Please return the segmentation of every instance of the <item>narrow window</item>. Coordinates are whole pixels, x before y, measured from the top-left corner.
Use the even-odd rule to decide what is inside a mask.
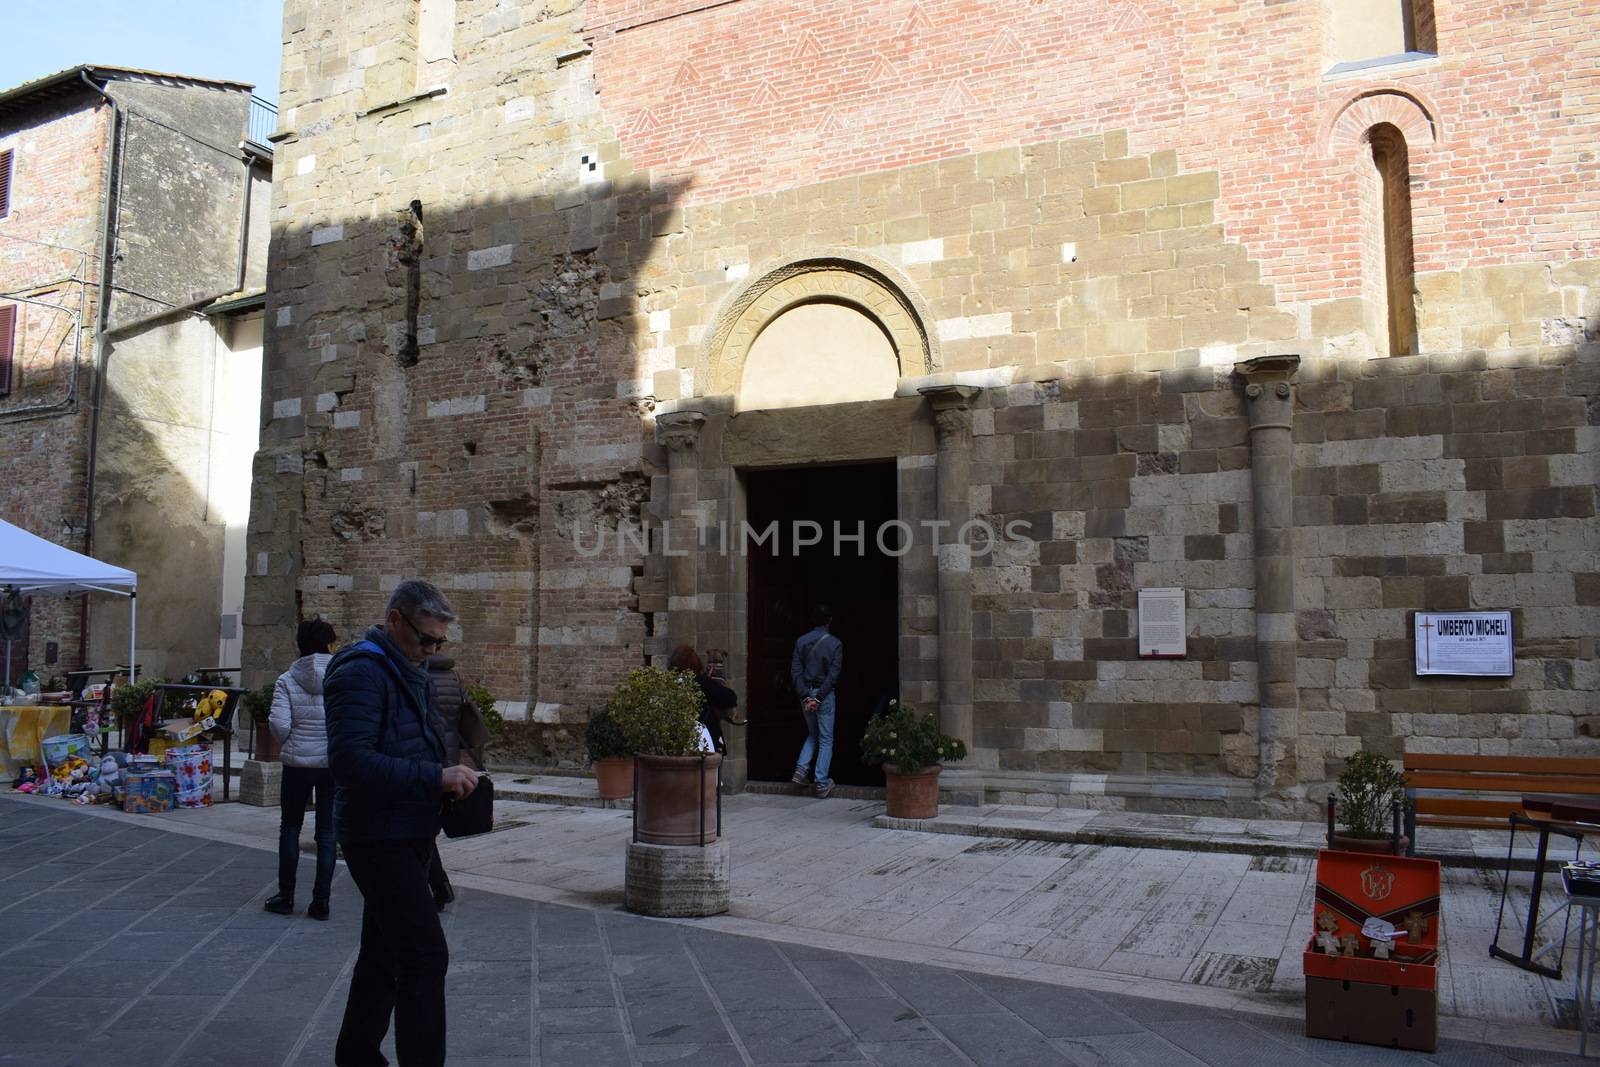
[[[1384,122],[1371,128],[1365,140],[1371,157],[1363,162],[1366,173],[1364,184],[1364,270],[1369,298],[1381,312],[1381,321],[1374,332],[1379,350],[1393,356],[1415,353],[1416,324],[1414,290],[1414,260],[1408,150],[1403,134],[1394,126]]]
[[[0,396],[8,396],[12,390],[15,364],[14,353],[15,329],[17,304],[0,306]]]
[[[1379,60],[1397,60],[1414,56],[1435,55],[1437,51],[1433,0],[1329,0],[1333,29],[1334,58],[1340,67],[1369,64]]]
[[[0,153],[0,219],[9,216],[13,152],[7,150]]]

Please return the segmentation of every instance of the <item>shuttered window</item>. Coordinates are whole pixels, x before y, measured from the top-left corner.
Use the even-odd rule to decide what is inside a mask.
[[[14,347],[17,304],[0,306],[0,396],[8,396],[12,389],[15,363]]]
[[[9,150],[0,153],[0,218],[4,218],[9,215],[12,166],[13,152]]]

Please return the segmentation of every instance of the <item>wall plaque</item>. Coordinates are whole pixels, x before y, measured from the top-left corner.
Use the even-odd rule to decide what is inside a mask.
[[[1184,590],[1180,588],[1148,588],[1138,592],[1138,616],[1139,656],[1152,658],[1183,658],[1186,654],[1186,619]]]
[[[1494,612],[1417,612],[1414,621],[1416,675],[1491,676],[1510,676],[1514,673],[1512,624],[1510,611]]]

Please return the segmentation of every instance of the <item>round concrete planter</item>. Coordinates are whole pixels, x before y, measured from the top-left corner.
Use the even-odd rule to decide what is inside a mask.
[[[674,757],[638,755],[637,791],[633,801],[637,841],[658,845],[702,845],[718,841],[720,830],[717,788],[721,754],[712,753],[705,756]]]
[[[594,762],[591,766],[597,782],[598,796],[602,799],[611,800],[627,798],[632,795],[633,789],[634,759],[630,757],[613,757]]]
[[[885,764],[887,815],[894,818],[913,819],[931,819],[938,815],[938,779],[941,769],[938,765],[912,772],[901,772],[892,765]]]
[[[1409,848],[1409,836],[1401,834],[1396,842],[1388,833],[1378,838],[1358,836],[1343,832],[1335,831],[1331,836],[1329,847],[1334,850],[1361,853],[1405,856]]]

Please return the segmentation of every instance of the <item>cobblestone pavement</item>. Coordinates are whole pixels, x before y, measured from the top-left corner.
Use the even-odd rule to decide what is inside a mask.
[[[785,1063],[996,1064],[1561,1063],[1570,1057],[1446,1040],[1433,1057],[1305,1039],[1297,1020],[1018,980],[714,932],[691,924],[657,922],[606,909],[571,908],[463,888],[446,915],[452,954],[449,1003],[452,1065],[767,1064]],[[341,867],[328,924],[262,912],[275,880],[274,853],[37,803],[0,802],[0,1063],[171,1065],[204,1062],[253,1065],[328,1064],[356,948],[360,902]]]

